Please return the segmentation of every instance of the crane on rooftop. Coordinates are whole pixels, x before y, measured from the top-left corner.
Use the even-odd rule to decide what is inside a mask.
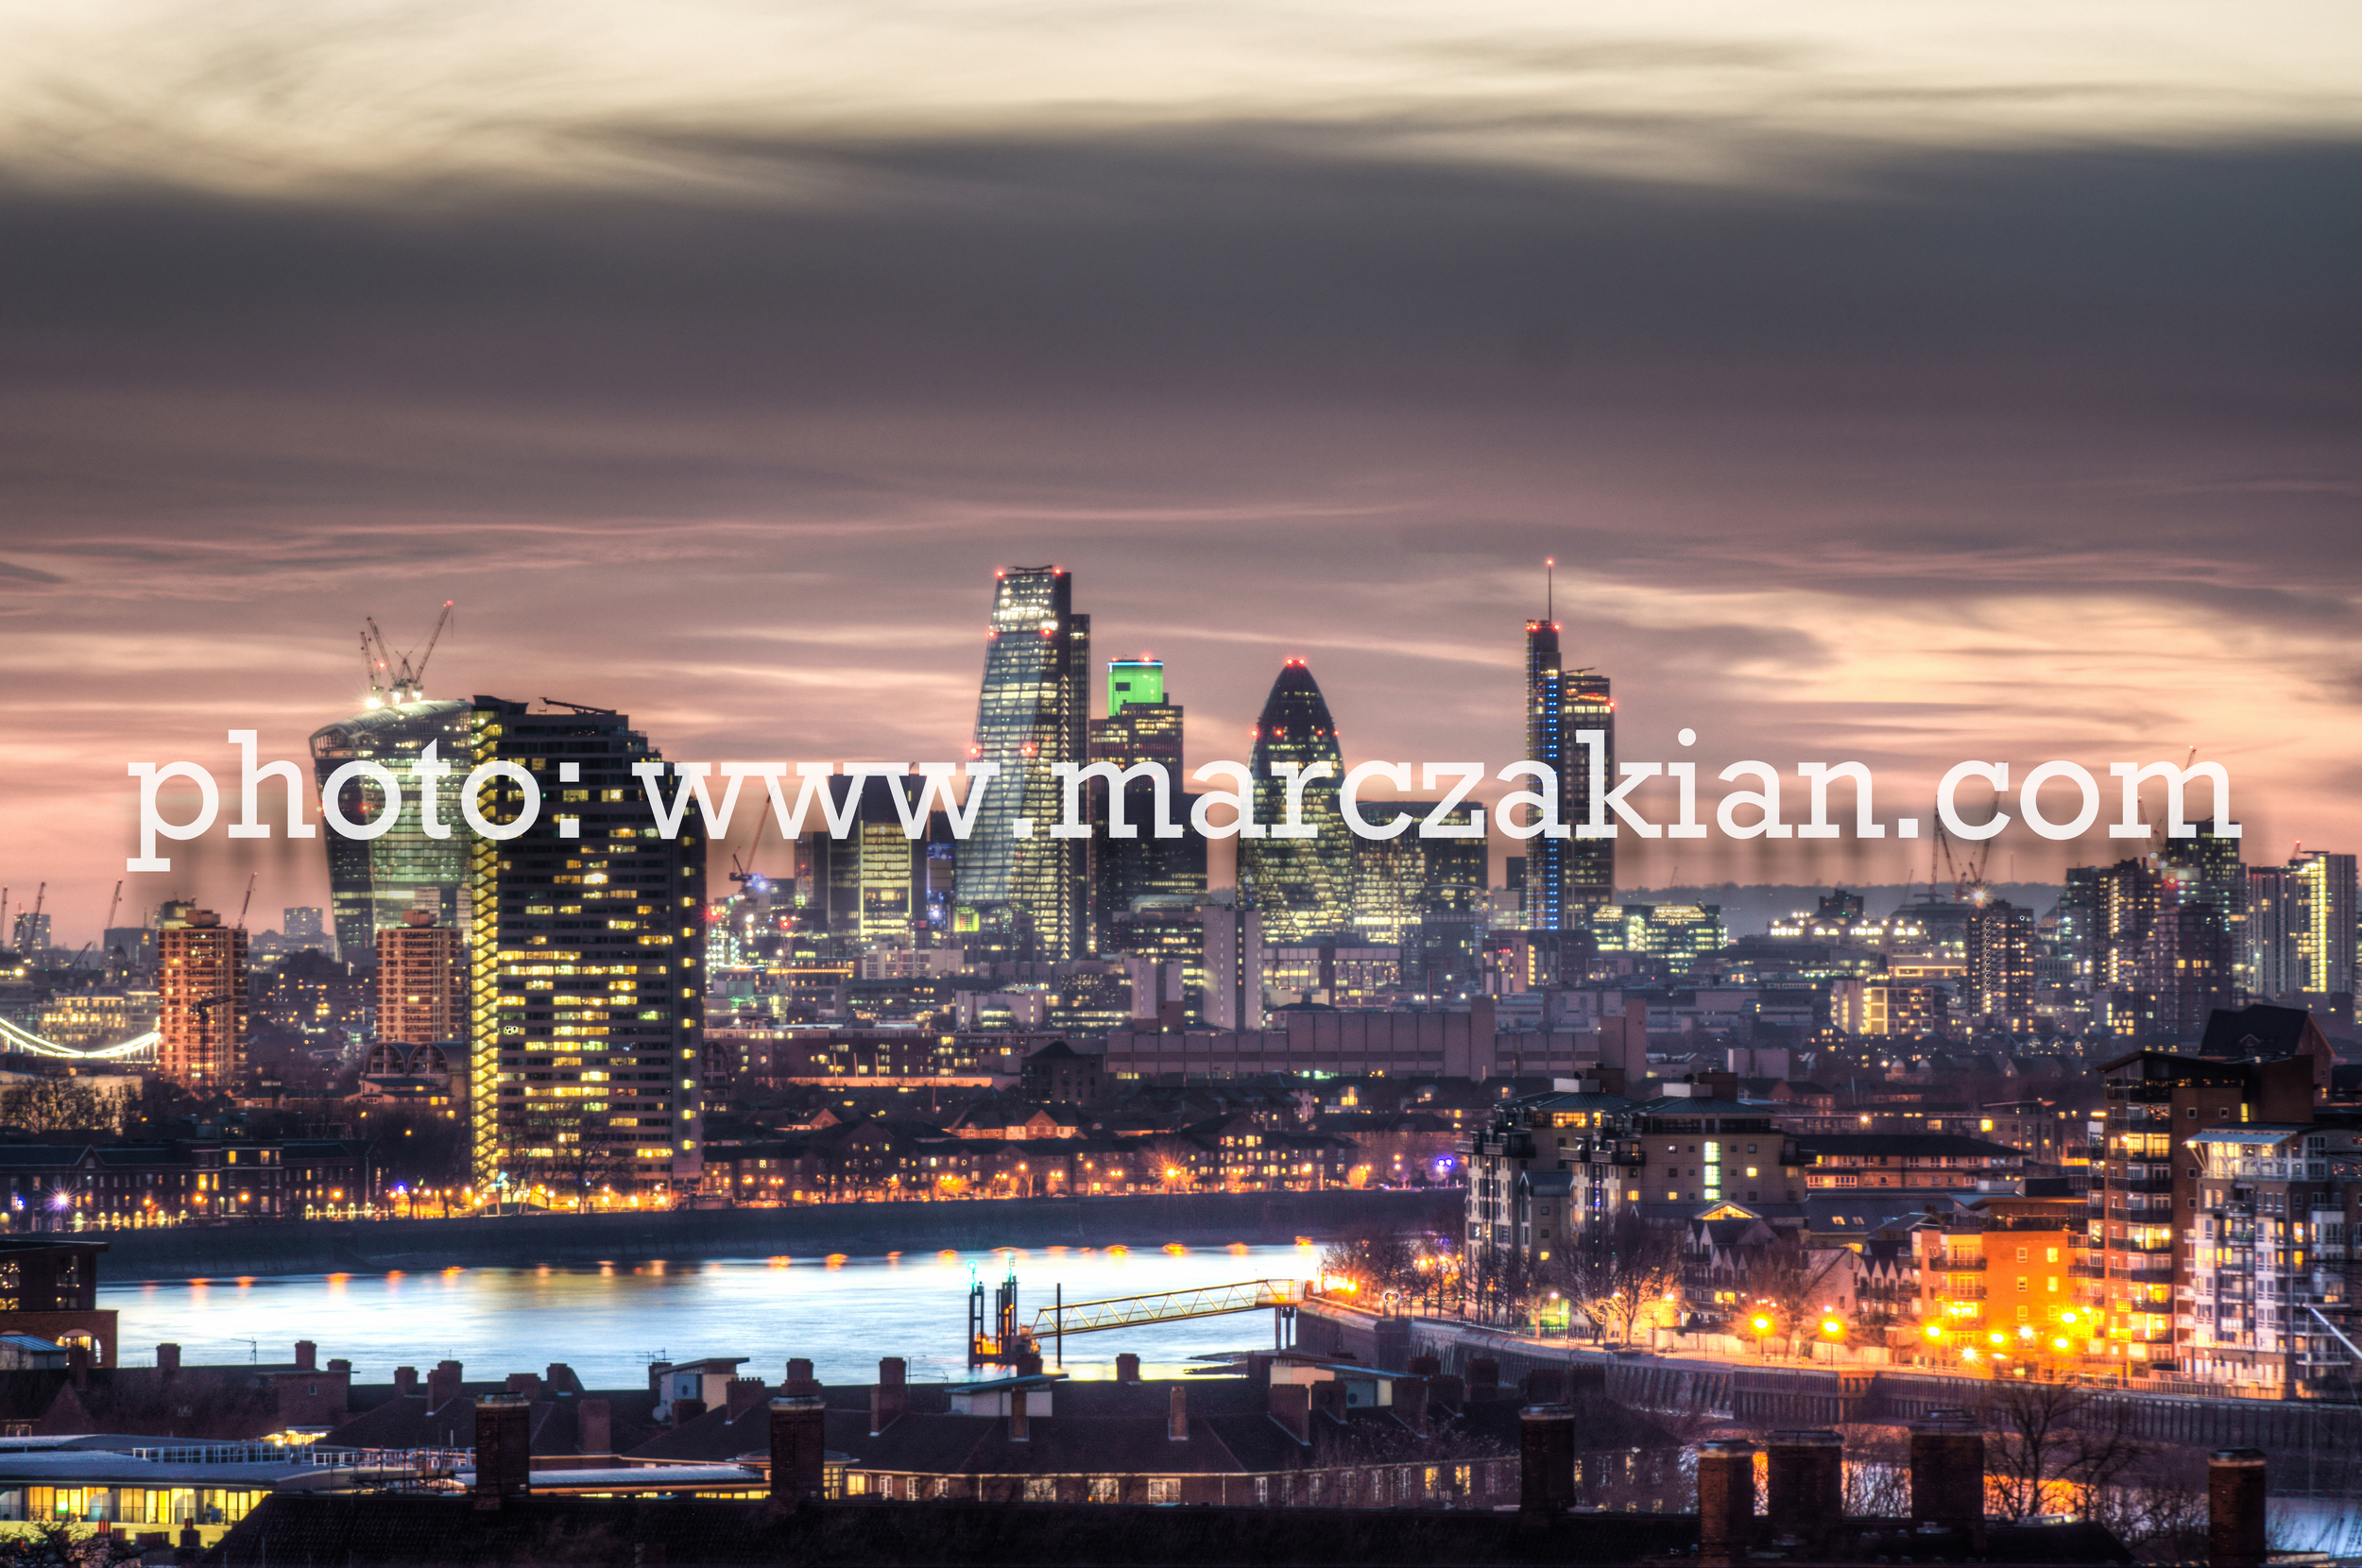
[[[405,650],[398,656],[391,653],[374,617],[368,617],[359,641],[369,680],[368,707],[415,703],[423,699],[423,673],[452,615],[455,602],[446,601],[421,650]]]

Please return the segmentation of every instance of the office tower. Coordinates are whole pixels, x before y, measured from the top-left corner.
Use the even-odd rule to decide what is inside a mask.
[[[2300,943],[2306,920],[2302,889],[2288,865],[2251,866],[2246,869],[2245,918],[2241,943],[2243,962],[2242,984],[2251,996],[2268,1001],[2302,992],[2303,963]]]
[[[376,933],[376,1037],[383,1041],[419,1044],[460,1040],[467,1034],[467,968],[460,932],[453,927],[436,925],[430,911],[406,911],[404,925]]]
[[[329,938],[324,924],[324,912],[317,907],[290,907],[282,909],[282,935],[286,945],[292,947],[311,946],[326,951],[329,946]]]
[[[1089,721],[1089,760],[1127,768],[1146,761],[1162,767],[1167,775],[1171,819],[1185,830],[1178,839],[1156,836],[1155,785],[1146,778],[1127,781],[1123,793],[1124,820],[1136,831],[1131,839],[1110,837],[1106,782],[1093,779],[1090,793],[1091,847],[1091,933],[1094,952],[1112,951],[1114,923],[1142,899],[1195,900],[1207,888],[1207,841],[1189,822],[1197,795],[1184,792],[1184,708],[1167,700],[1161,660],[1111,660],[1107,680],[1108,717]]]
[[[1229,1031],[1255,1031],[1264,1027],[1264,965],[1266,932],[1262,912],[1241,904],[1208,904],[1202,911],[1204,970],[1204,1018],[1211,1029]]]
[[[999,766],[956,862],[957,901],[974,912],[981,935],[997,929],[1024,943],[1029,956],[1054,962],[1081,957],[1087,946],[1087,839],[1053,837],[1051,828],[1063,821],[1063,783],[1053,770],[1057,763],[1084,763],[1087,743],[1089,619],[1071,610],[1071,578],[1060,569],[1047,567],[1001,571],[997,577],[971,758]]]
[[[828,932],[838,954],[847,957],[879,946],[921,946],[929,933],[928,912],[931,839],[938,825],[931,821],[928,838],[912,840],[905,830],[894,793],[915,806],[923,781],[916,775],[861,778],[864,793],[852,810],[853,829],[840,840],[824,824],[807,830],[796,843],[796,913],[799,929]],[[828,780],[837,809],[844,810],[856,779],[840,774]]]
[[[660,756],[622,713],[590,707],[535,714],[526,704],[477,697],[469,723],[467,767],[505,760],[526,770],[540,787],[542,808],[525,832],[505,841],[474,836],[468,844],[469,1069],[475,1181],[518,1198],[539,1184],[557,1202],[685,1186],[698,1176],[706,843],[696,808],[689,806],[675,839],[662,839],[634,765]],[[499,780],[484,788],[483,814],[497,824],[516,820],[524,792]]]
[[[1479,917],[1489,883],[1489,845],[1483,838],[1455,839],[1420,836],[1419,827],[1440,803],[1435,801],[1378,801],[1363,806],[1363,816],[1378,822],[1401,812],[1412,817],[1412,825],[1392,839],[1353,840],[1350,932],[1362,942],[1397,946],[1411,941],[1419,923],[1430,919],[1471,921]],[[1470,809],[1464,808],[1453,821],[1465,826]]]
[[[1983,1028],[2011,1032],[2031,1029],[2035,947],[2032,911],[1994,898],[1975,907],[1969,916],[1966,934],[1967,964],[1962,988],[1971,1016]]]
[[[1181,969],[1183,1015],[1190,1022],[1207,1022],[1207,979],[1205,911],[1210,904],[1206,895],[1144,896],[1112,917],[1102,957]]]
[[[2291,861],[2290,869],[2303,920],[2298,945],[2304,992],[2319,995],[2355,992],[2356,964],[2356,857],[2350,855],[2303,850]]]
[[[387,702],[372,699],[372,707],[316,732],[309,741],[317,784],[324,791],[330,775],[346,762],[372,759],[388,767],[402,786],[404,800],[394,827],[369,840],[357,839],[323,829],[331,885],[330,918],[340,956],[362,962],[374,954],[377,931],[402,927],[404,911],[422,907],[435,914],[438,924],[462,927],[466,917],[463,891],[471,835],[457,810],[457,790],[467,772],[470,704],[456,700]],[[436,819],[449,828],[449,836],[437,839],[427,834],[415,762],[428,743],[436,743],[437,758],[455,767],[439,784]],[[382,806],[380,787],[365,777],[351,777],[339,790],[342,815],[350,823],[374,822]]]
[[[222,926],[216,912],[170,904],[158,934],[159,974],[158,1065],[163,1075],[201,1096],[234,1090],[243,1074],[249,1006],[247,931]]]
[[[1354,836],[1344,827],[1340,806],[1343,762],[1335,725],[1319,687],[1302,659],[1289,659],[1275,681],[1256,727],[1250,768],[1254,783],[1256,821],[1266,828],[1264,838],[1239,840],[1238,878],[1241,898],[1260,913],[1265,941],[1295,944],[1349,930]],[[1300,764],[1306,771],[1326,762],[1327,775],[1302,788],[1300,821],[1312,836],[1281,838],[1276,830],[1287,822],[1289,791],[1280,764]]]
[[[1581,730],[1601,730],[1603,775],[1611,789],[1617,780],[1614,748],[1614,712],[1608,677],[1592,670],[1566,668],[1560,647],[1560,625],[1551,620],[1527,622],[1527,758],[1551,767],[1557,778],[1558,818],[1568,835],[1561,839],[1539,834],[1526,842],[1525,926],[1535,930],[1576,929],[1586,924],[1590,909],[1615,902],[1615,840],[1575,838],[1574,829],[1588,821],[1592,805],[1590,754],[1575,738]]]

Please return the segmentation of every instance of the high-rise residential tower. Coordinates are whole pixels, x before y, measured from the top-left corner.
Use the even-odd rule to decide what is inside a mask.
[[[1060,961],[1080,957],[1087,946],[1087,839],[1054,837],[1051,829],[1063,821],[1064,785],[1053,770],[1058,763],[1083,764],[1087,750],[1089,617],[1071,611],[1071,577],[1057,567],[1002,570],[997,577],[971,759],[999,766],[956,860],[957,900],[988,924],[1022,929],[1022,945],[1037,959]]]
[[[407,911],[404,925],[377,932],[377,1011],[375,1031],[380,1040],[417,1045],[459,1040],[465,1036],[467,1020],[467,965],[459,930],[435,923],[430,911]]]
[[[1526,842],[1525,929],[1539,930],[1578,929],[1587,925],[1590,909],[1615,902],[1615,840],[1576,838],[1575,829],[1589,820],[1592,804],[1590,753],[1576,739],[1580,731],[1600,731],[1602,775],[1610,788],[1615,785],[1614,710],[1608,677],[1591,669],[1568,669],[1562,656],[1559,623],[1548,619],[1526,622],[1527,758],[1551,767],[1557,780],[1558,818],[1567,836],[1559,839],[1541,833]]]
[[[331,921],[340,955],[350,961],[366,961],[374,954],[377,931],[402,928],[404,911],[425,908],[440,925],[461,927],[466,917],[464,888],[470,833],[457,812],[457,782],[465,776],[470,704],[455,700],[377,703],[314,734],[309,741],[318,786],[325,792],[329,778],[345,763],[363,759],[383,764],[392,772],[403,791],[402,810],[393,827],[367,840],[323,831],[331,883]],[[436,744],[437,760],[456,765],[439,783],[436,820],[450,827],[448,838],[427,833],[415,763],[429,742]],[[337,790],[346,822],[374,822],[382,806],[381,789],[365,775],[348,777]]]
[[[2290,874],[2303,919],[2298,945],[2303,992],[2317,994],[2354,993],[2356,986],[2357,909],[2356,857],[2353,855],[2302,850],[2290,862]]]
[[[1255,821],[1265,828],[1263,838],[1239,840],[1238,878],[1241,898],[1260,914],[1264,942],[1288,945],[1350,931],[1354,839],[1344,824],[1340,802],[1344,766],[1335,724],[1320,689],[1302,659],[1289,659],[1276,677],[1258,722],[1250,765],[1254,790]],[[1301,789],[1300,825],[1311,833],[1299,837],[1277,836],[1288,818],[1288,763],[1307,773],[1325,762],[1328,772]]]
[[[558,1202],[686,1187],[701,1168],[699,1112],[704,987],[705,832],[693,804],[671,840],[661,836],[634,765],[661,756],[621,713],[590,707],[535,714],[527,704],[478,696],[471,716],[466,767],[505,760],[526,771],[540,788],[541,810],[525,832],[504,841],[473,835],[469,842],[469,1083],[477,1186],[504,1180],[511,1196],[541,1185]],[[517,820],[524,792],[503,778],[485,786],[481,813],[496,825]],[[661,779],[668,801],[679,781]]]
[[[170,904],[158,932],[158,1065],[163,1076],[202,1096],[233,1090],[243,1073],[249,1010],[247,931],[222,925],[216,912]]]

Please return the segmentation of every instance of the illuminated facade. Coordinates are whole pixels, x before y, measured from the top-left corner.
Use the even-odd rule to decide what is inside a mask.
[[[1968,1013],[1980,1028],[2009,1031],[2029,1030],[2033,1024],[2034,960],[2034,927],[2032,911],[1993,898],[1975,907],[1967,924],[1967,965],[1962,991]]]
[[[827,931],[846,953],[881,946],[922,946],[933,933],[928,918],[929,840],[949,835],[948,825],[931,821],[926,836],[914,841],[905,830],[894,795],[899,789],[905,803],[916,805],[921,781],[916,775],[861,778],[862,795],[852,813],[853,828],[844,839],[834,838],[824,825],[803,834],[796,844],[796,914],[799,929]],[[835,803],[842,810],[857,779],[841,774],[827,780]]]
[[[474,1179],[519,1198],[539,1185],[556,1202],[689,1187],[698,1175],[705,838],[693,807],[674,840],[660,838],[634,764],[659,755],[623,715],[598,709],[532,714],[526,705],[479,697],[470,726],[470,767],[503,759],[525,769],[540,787],[542,808],[528,830],[505,842],[479,837],[470,843],[469,1025]],[[497,778],[484,787],[483,814],[495,824],[514,821],[523,798],[513,783]]]
[[[2303,991],[2316,994],[2353,993],[2356,988],[2356,859],[2353,855],[2306,851],[2292,860],[2291,870],[2302,920],[2297,946]]]
[[[1241,896],[1260,913],[1264,941],[1275,945],[1300,943],[1350,930],[1354,844],[1358,842],[1344,827],[1340,807],[1343,763],[1336,728],[1321,690],[1302,659],[1291,659],[1283,666],[1258,721],[1251,761],[1257,822],[1265,827],[1265,837],[1239,841],[1238,876]],[[1289,792],[1282,765],[1298,764],[1307,772],[1325,762],[1328,773],[1302,788],[1300,821],[1310,836],[1279,838],[1275,830],[1287,822]]]
[[[1595,906],[1588,910],[1585,919],[1599,954],[1632,953],[1663,960],[1676,972],[1727,945],[1727,932],[1719,906],[1669,905]]]
[[[1089,760],[1129,767],[1145,761],[1164,767],[1169,782],[1171,820],[1185,829],[1179,838],[1162,838],[1154,832],[1155,791],[1150,779],[1134,779],[1124,786],[1124,816],[1136,836],[1121,839],[1108,836],[1107,784],[1091,781],[1091,935],[1094,954],[1116,951],[1116,923],[1143,901],[1195,900],[1207,888],[1207,840],[1190,825],[1190,810],[1198,796],[1184,792],[1184,707],[1166,701],[1162,662],[1144,659],[1112,661],[1107,683],[1109,716],[1089,723]]]
[[[998,573],[970,759],[999,766],[955,862],[958,904],[976,912],[979,933],[1003,929],[1034,958],[1056,962],[1080,957],[1088,945],[1086,897],[1088,840],[1054,837],[1050,829],[1064,819],[1062,782],[1053,771],[1057,763],[1083,763],[1087,750],[1089,619],[1071,610],[1071,578],[1060,569],[1011,569]]]
[[[467,966],[460,931],[450,927],[434,925],[427,911],[410,911],[403,926],[377,932],[377,1010],[375,1033],[380,1040],[419,1044],[456,1040],[465,1036],[467,1014]]]
[[[1414,824],[1392,839],[1354,840],[1350,930],[1360,940],[1373,944],[1406,946],[1418,945],[1420,926],[1432,921],[1475,925],[1489,883],[1489,845],[1483,837],[1458,839],[1421,836],[1418,827],[1440,803],[1432,801],[1387,801],[1365,805],[1362,815],[1379,822],[1397,812],[1412,815]],[[1469,820],[1465,809],[1458,820],[1463,826]]]
[[[2091,1332],[2090,1310],[2081,1301],[2076,1270],[2083,1227],[2080,1202],[2073,1199],[1995,1197],[1976,1202],[1956,1227],[1925,1226],[1911,1233],[1919,1283],[1920,1358],[1930,1364],[1957,1368],[1965,1374],[2021,1375],[2027,1368],[2050,1369],[2079,1363]]]
[[[394,827],[365,841],[323,829],[331,885],[331,920],[340,955],[355,962],[374,953],[377,931],[402,928],[403,911],[428,909],[441,925],[461,927],[467,914],[464,895],[471,833],[459,817],[456,793],[467,770],[470,705],[462,700],[384,703],[317,731],[309,739],[317,785],[324,790],[331,774],[347,762],[368,759],[387,766],[402,785],[404,802]],[[415,761],[427,743],[436,743],[438,758],[456,767],[439,782],[437,819],[449,827],[449,837],[433,838],[425,830]],[[374,822],[382,804],[380,789],[365,777],[349,778],[339,791],[341,813],[349,823]]]
[[[1590,755],[1575,739],[1581,730],[1601,730],[1603,775],[1612,789],[1617,780],[1614,746],[1614,710],[1608,677],[1594,671],[1566,669],[1560,649],[1561,625],[1553,621],[1528,622],[1526,672],[1527,758],[1551,767],[1557,779],[1558,818],[1567,836],[1536,835],[1526,844],[1524,925],[1530,930],[1554,930],[1581,929],[1591,908],[1613,903],[1615,888],[1615,840],[1575,838],[1574,827],[1588,821],[1592,806]]]
[[[199,1095],[224,1093],[235,1087],[243,1074],[249,1009],[247,931],[222,926],[215,912],[170,905],[158,934],[159,961],[158,1065],[163,1075]]]

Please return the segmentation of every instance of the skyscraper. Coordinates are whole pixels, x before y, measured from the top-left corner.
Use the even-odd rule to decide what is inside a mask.
[[[404,925],[377,932],[376,1035],[381,1040],[417,1045],[459,1040],[467,1033],[467,969],[460,933],[454,928],[435,924],[430,911],[407,911]]]
[[[1967,920],[1967,963],[1963,988],[1969,1011],[1982,1028],[2016,1032],[2033,1027],[2034,929],[2032,911],[1993,898],[1975,907]]]
[[[243,1073],[249,1008],[247,931],[222,926],[215,912],[169,905],[158,934],[159,964],[158,1063],[163,1075],[202,1096],[233,1090]]]
[[[324,912],[317,907],[290,907],[282,909],[282,936],[289,946],[307,946],[327,950],[328,933],[324,924]]]
[[[541,810],[526,831],[505,841],[475,836],[469,841],[469,1069],[475,1180],[480,1187],[505,1176],[511,1195],[541,1184],[554,1199],[586,1201],[609,1185],[618,1193],[656,1191],[691,1183],[698,1175],[706,843],[695,807],[689,807],[675,839],[661,838],[634,764],[661,755],[619,713],[591,707],[533,714],[526,704],[477,697],[470,721],[467,767],[505,760],[526,770],[541,788]],[[496,824],[515,821],[524,794],[511,783],[487,785],[483,814]],[[662,779],[668,800],[678,781]]]
[[[1063,821],[1063,783],[1053,771],[1056,763],[1083,764],[1087,747],[1089,618],[1071,610],[1071,578],[1059,568],[1045,567],[1001,571],[997,576],[971,759],[999,766],[955,862],[958,897],[985,925],[1022,926],[1032,956],[1052,962],[1077,958],[1086,946],[1087,840],[1053,836],[1052,828]]]
[[[466,774],[470,704],[458,700],[385,702],[315,732],[310,741],[317,783],[324,793],[331,775],[348,761],[368,760],[386,765],[403,788],[402,812],[390,829],[366,840],[323,831],[331,882],[331,918],[340,956],[362,962],[374,955],[376,932],[403,926],[403,912],[416,907],[429,910],[440,924],[460,928],[466,919],[463,895],[470,833],[457,810],[456,792]],[[448,838],[433,838],[426,833],[415,761],[430,742],[436,744],[438,760],[456,765],[439,783],[437,820],[451,828]],[[364,775],[347,778],[337,791],[342,815],[350,823],[374,822],[382,806],[381,790]]]
[[[1559,622],[1544,620],[1527,622],[1527,758],[1551,767],[1557,779],[1558,817],[1567,835],[1560,839],[1540,833],[1526,842],[1525,927],[1536,930],[1579,929],[1588,923],[1590,910],[1615,901],[1615,840],[1576,838],[1575,829],[1589,820],[1592,804],[1590,753],[1576,740],[1579,731],[1597,730],[1602,733],[1602,775],[1612,789],[1616,782],[1613,704],[1608,677],[1589,669],[1567,669],[1562,657]]]
[[[899,789],[906,802],[916,804],[921,780],[914,775],[863,778],[838,774],[828,780],[836,806],[842,810],[856,781],[863,785],[862,797],[852,810],[852,829],[843,840],[833,837],[824,823],[800,835],[795,848],[796,918],[802,929],[828,931],[834,950],[848,957],[878,946],[925,946],[930,841],[908,837],[893,794]]]
[[[1184,791],[1184,707],[1166,699],[1162,662],[1146,659],[1110,661],[1107,685],[1108,716],[1089,722],[1089,758],[1127,768],[1145,761],[1161,766],[1167,774],[1171,819],[1185,829],[1179,838],[1162,838],[1155,832],[1156,790],[1150,779],[1130,780],[1123,791],[1124,821],[1136,830],[1132,838],[1109,836],[1108,791],[1104,779],[1091,781],[1091,935],[1094,953],[1115,951],[1114,925],[1140,900],[1191,901],[1207,888],[1207,842],[1189,823],[1196,796]]]
[[[2287,865],[2261,865],[2247,867],[2243,941],[2243,984],[2251,995],[2269,1002],[2302,991],[2303,962],[2299,942],[2306,921],[2302,891]]]
[[[1335,725],[1320,689],[1302,659],[1289,659],[1275,679],[1256,726],[1251,763],[1256,821],[1264,827],[1265,837],[1239,840],[1238,877],[1241,899],[1260,913],[1264,942],[1292,944],[1349,931],[1354,839],[1344,826],[1340,806],[1343,762]],[[1300,821],[1310,836],[1282,838],[1276,830],[1288,821],[1289,787],[1282,766],[1292,762],[1308,772],[1320,763],[1329,764],[1326,775],[1302,788]]]
[[[2290,869],[2303,918],[2298,946],[2304,992],[2316,994],[2353,993],[2356,988],[2357,910],[2356,856],[2304,850],[2292,859]]]

